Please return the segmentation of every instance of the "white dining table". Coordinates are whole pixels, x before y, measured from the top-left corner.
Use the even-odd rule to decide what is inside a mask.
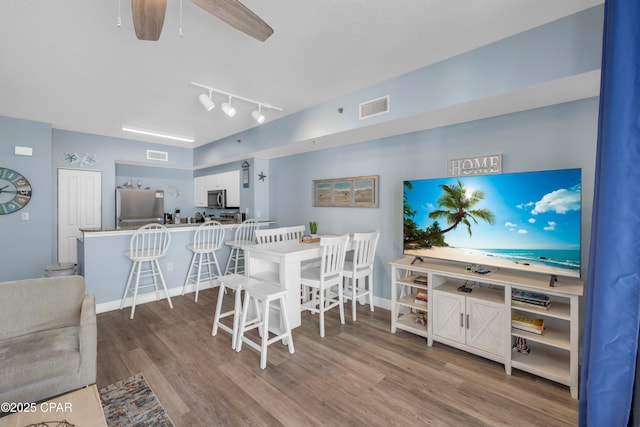
[[[286,299],[286,311],[291,330],[301,325],[300,303],[301,297],[301,286],[300,282],[302,262],[321,258],[322,250],[319,242],[309,243],[302,243],[297,240],[289,240],[277,242],[244,246],[246,267],[247,274],[251,276],[268,282],[277,284],[287,290]],[[270,322],[271,325],[277,325],[279,322]]]

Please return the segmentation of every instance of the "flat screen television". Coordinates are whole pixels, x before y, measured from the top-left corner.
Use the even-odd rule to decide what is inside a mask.
[[[488,267],[518,269],[555,276],[580,277],[581,247],[581,169],[570,169],[431,179],[419,179],[404,181],[404,210],[403,253],[420,259],[427,257],[463,262],[480,273],[491,271]]]

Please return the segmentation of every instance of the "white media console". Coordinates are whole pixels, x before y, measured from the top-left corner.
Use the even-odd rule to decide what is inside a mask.
[[[436,341],[504,364],[505,371],[509,376],[514,368],[569,386],[573,398],[578,399],[579,355],[579,297],[583,295],[584,282],[578,279],[559,277],[553,287],[549,286],[550,276],[545,274],[524,272],[502,268],[483,275],[467,271],[464,263],[427,259],[412,264],[413,257],[407,257],[392,262],[392,308],[391,329],[393,333],[400,329],[425,337],[430,347]],[[549,296],[551,304],[545,308],[512,304],[512,290],[541,293]],[[512,328],[512,314],[544,319],[544,334],[539,334]],[[517,337],[525,339],[529,350],[528,354],[512,350]],[[426,292],[428,301],[425,305],[419,297],[416,303],[417,292]],[[473,291],[465,292],[457,290],[463,285]]]

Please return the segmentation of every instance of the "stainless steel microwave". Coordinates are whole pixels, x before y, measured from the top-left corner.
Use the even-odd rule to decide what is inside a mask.
[[[209,190],[208,193],[208,205],[207,203],[208,208],[222,209],[226,209],[226,190]]]

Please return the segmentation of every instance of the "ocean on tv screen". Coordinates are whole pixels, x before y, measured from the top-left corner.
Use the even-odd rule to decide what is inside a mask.
[[[581,261],[580,243],[581,229],[581,169],[564,169],[559,170],[476,176],[413,180],[404,182],[404,211],[403,246],[405,255],[439,258],[462,262],[498,266],[566,276],[579,277]]]

